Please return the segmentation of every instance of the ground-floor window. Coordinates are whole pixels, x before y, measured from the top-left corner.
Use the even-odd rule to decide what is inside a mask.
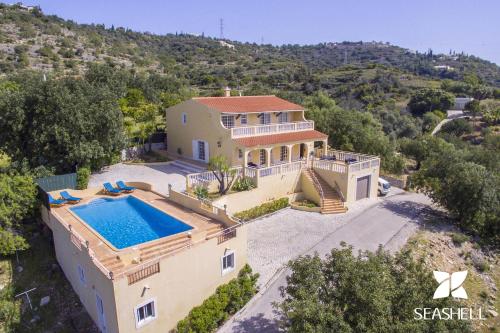
[[[266,164],[266,150],[262,149],[259,152],[260,164],[262,165]]]
[[[139,327],[155,319],[156,315],[155,300],[150,300],[140,305],[135,308],[136,326]]]
[[[285,146],[281,146],[280,151],[280,161],[288,161],[288,148]]]
[[[202,141],[198,141],[198,158],[201,160],[205,160],[205,143]]]
[[[78,266],[78,272],[79,278],[81,282],[81,283],[85,285],[86,283],[85,273],[83,269],[79,264]]]
[[[222,269],[222,273],[223,275],[231,271],[235,268],[235,255],[234,251],[226,251],[226,252],[222,258],[221,257]]]
[[[242,149],[238,149],[238,158],[241,159],[243,158],[243,150]]]

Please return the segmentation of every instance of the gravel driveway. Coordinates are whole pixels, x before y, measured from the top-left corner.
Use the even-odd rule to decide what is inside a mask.
[[[101,172],[92,174],[89,181],[89,187],[101,187],[104,182],[111,182],[113,183],[119,180],[128,181],[134,181],[151,183],[156,191],[163,194],[168,194],[168,183],[172,184],[173,188],[177,190],[185,190],[186,179],[184,175],[182,175],[176,167],[172,166],[168,163],[141,165],[129,165],[120,163],[104,168]]]

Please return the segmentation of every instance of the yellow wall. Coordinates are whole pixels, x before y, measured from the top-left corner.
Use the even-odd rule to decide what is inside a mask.
[[[192,140],[200,140],[208,142],[209,148],[208,157],[219,155],[225,155],[230,161],[235,151],[235,146],[230,138],[230,130],[224,129],[220,121],[220,114],[217,112],[192,100],[189,100],[166,109],[167,137],[168,153],[174,156],[178,155],[177,149],[181,148],[183,157],[193,159]],[[185,125],[182,124],[182,115],[184,112],[187,116],[187,121]],[[222,147],[217,146],[219,141]]]
[[[265,202],[283,197],[292,195],[300,191],[300,178],[301,170],[291,172],[278,175],[273,175],[265,177],[260,177],[258,181],[258,187],[252,190],[239,192],[227,195],[214,202],[219,206],[223,206],[226,203],[228,212],[232,214],[260,205]]]
[[[246,262],[246,225],[237,229],[237,237],[218,245],[216,237],[177,254],[163,259],[160,263],[160,273],[151,276],[128,287],[127,279],[116,280],[114,287],[117,304],[120,333],[138,332],[150,333],[157,332],[167,332],[176,326],[177,322],[185,317],[193,307],[199,305],[206,299],[213,294],[218,286],[227,282],[236,277],[238,272]],[[152,298],[156,298],[157,318],[137,331],[135,327],[134,307]],[[226,249],[235,250],[235,268],[231,273],[221,276],[221,259]]]
[[[300,179],[301,188],[303,193],[303,196],[307,199],[311,201],[312,201],[318,205],[321,205],[321,197],[320,195],[314,186],[310,179],[309,179],[303,174],[301,174]]]
[[[113,281],[106,277],[94,264],[90,258],[87,251],[83,246],[81,251],[71,242],[68,231],[62,224],[58,222],[55,216],[48,212],[47,216],[51,219],[50,224],[53,236],[56,258],[66,277],[77,294],[85,308],[94,321],[97,323],[96,292],[102,298],[106,318],[106,322],[109,333],[113,333],[118,332],[117,311],[115,304],[115,296],[113,290]],[[78,264],[84,269],[86,280],[85,284],[81,283],[78,272]]]

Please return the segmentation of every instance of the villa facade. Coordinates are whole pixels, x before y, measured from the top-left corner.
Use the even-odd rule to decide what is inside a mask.
[[[357,200],[376,197],[380,162],[379,157],[328,149],[328,136],[316,130],[314,122],[305,118],[305,108],[275,96],[240,96],[230,97],[227,89],[225,97],[205,97],[193,98],[166,109],[168,154],[172,157],[188,159],[201,163],[208,163],[211,156],[225,156],[241,177],[251,178],[257,188],[248,192],[252,194],[236,193],[220,199],[220,203],[226,204],[231,213],[250,208],[272,199],[290,195],[291,200],[306,199],[316,202],[324,213],[338,213],[345,212],[349,204]],[[187,190],[196,186],[207,186],[214,190],[216,185],[211,172],[187,175]]]

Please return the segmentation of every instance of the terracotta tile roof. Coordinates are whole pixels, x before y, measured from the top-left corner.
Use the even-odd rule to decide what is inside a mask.
[[[297,110],[303,110],[305,109],[301,106],[272,95],[266,96],[245,96],[223,97],[205,97],[193,98],[193,100],[204,105],[217,110],[220,112],[231,113],[262,112],[273,112]]]
[[[290,143],[299,141],[314,140],[322,140],[327,138],[327,135],[318,131],[313,130],[309,131],[303,131],[261,136],[255,136],[251,137],[234,139],[238,144],[242,146],[249,147],[271,145],[281,143]]]

